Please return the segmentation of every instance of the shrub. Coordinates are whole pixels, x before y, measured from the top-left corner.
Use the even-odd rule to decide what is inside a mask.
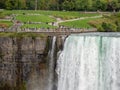
[[[114,23],[112,24],[108,24],[110,28],[111,32],[117,32],[117,27]]]
[[[117,26],[117,31],[120,32],[120,22],[116,21],[115,23]]]
[[[109,32],[116,32],[117,30],[117,26],[115,25],[116,24],[110,23],[103,22],[102,25],[102,29],[103,27],[104,31]]]
[[[120,32],[120,23],[117,27],[117,31]]]
[[[97,26],[98,31],[102,32],[106,32],[105,31],[101,25],[99,26]]]

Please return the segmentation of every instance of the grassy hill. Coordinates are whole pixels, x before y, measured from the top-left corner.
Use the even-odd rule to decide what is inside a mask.
[[[120,13],[115,13],[111,15],[104,15],[104,17],[100,19],[92,21],[89,22],[90,25],[98,29],[98,31],[105,32],[118,32],[116,31],[120,32]]]
[[[57,28],[47,23],[49,23],[56,22],[57,20],[57,18],[61,18],[63,21],[66,20],[79,18],[84,17],[91,17],[101,15],[98,13],[87,13],[83,12],[71,11],[72,12],[68,11],[48,11],[40,10],[36,11],[32,10],[3,10],[2,12],[4,15],[4,17],[8,16],[12,17],[12,20],[16,20],[21,22],[23,23],[21,27],[22,28]],[[69,27],[80,28],[89,28],[93,27],[89,25],[88,22],[89,21],[92,19],[87,19],[85,20],[79,20],[71,22],[67,22],[59,24],[62,25]],[[9,24],[6,26],[10,26]],[[35,23],[38,22],[38,24]]]

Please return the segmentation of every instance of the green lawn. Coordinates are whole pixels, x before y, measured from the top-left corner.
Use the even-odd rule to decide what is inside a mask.
[[[55,27],[47,24],[41,23],[43,24],[25,24],[20,28],[46,28],[44,29],[51,28],[57,28]]]
[[[58,11],[52,13],[52,15],[56,17],[58,17],[65,20],[77,18],[86,17],[96,16],[100,14],[94,13],[87,13],[73,12],[56,12]]]
[[[40,14],[49,15],[60,18],[65,20],[68,19],[78,18],[83,17],[88,17],[100,15],[97,13],[83,13],[85,12],[81,13],[83,12],[70,11],[39,11]]]
[[[60,25],[61,25],[72,28],[94,28],[88,24],[90,21],[97,20],[97,18],[86,18],[88,19],[79,20],[67,22],[60,23]]]
[[[69,19],[84,17],[88,17],[100,15],[97,13],[88,13],[73,11],[52,11],[38,10],[37,11],[31,10],[17,10],[7,11],[8,10],[4,11],[4,13],[9,15],[10,14],[37,14],[48,15],[56,17],[63,19],[66,19],[64,20]]]
[[[14,24],[10,21],[0,21],[0,27],[7,27],[7,28],[13,25]]]
[[[32,28],[56,28],[54,27],[46,24],[44,23],[54,22],[56,21],[54,17],[60,18],[64,20],[72,19],[76,18],[87,17],[97,16],[100,14],[96,13],[86,13],[82,12],[70,11],[51,11],[37,10],[38,11],[30,10],[14,10],[8,11],[10,10],[5,10],[2,12],[6,15],[15,14],[17,14],[15,18],[16,18],[16,20],[23,22],[41,22],[45,24],[26,24],[21,27],[23,28],[27,28],[25,27]],[[79,20],[71,22],[60,23],[62,24],[60,25],[68,26],[68,27],[83,28],[91,28],[91,26],[86,23],[90,20],[92,19],[87,19],[85,20],[80,20],[79,22]],[[32,15],[30,14],[34,14],[34,15]],[[39,14],[37,15],[35,15],[35,14]],[[51,16],[53,17],[50,17]]]
[[[54,22],[56,20],[46,15],[18,15],[17,17],[16,15],[16,20],[18,20],[22,22],[29,22],[27,21],[34,22],[45,22],[43,23],[50,22]]]
[[[1,13],[0,11],[0,19],[3,19],[5,16],[2,11]]]

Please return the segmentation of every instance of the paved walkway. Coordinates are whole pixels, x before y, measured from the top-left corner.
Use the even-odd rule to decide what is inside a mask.
[[[59,19],[61,18],[56,18],[57,22],[54,22],[54,26],[57,26],[58,27],[60,23],[73,21],[86,19],[91,18],[99,18],[103,16],[101,15],[97,16],[89,17],[84,17],[73,19],[65,20]]]

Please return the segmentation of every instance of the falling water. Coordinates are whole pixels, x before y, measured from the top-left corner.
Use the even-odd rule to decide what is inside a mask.
[[[88,34],[89,35],[72,35],[67,38],[64,47],[64,49],[60,55],[58,61],[58,67],[57,71],[58,75],[58,90],[120,90],[120,34],[116,35],[116,34],[111,35],[109,34],[102,35],[104,34],[92,35],[92,36]]]
[[[49,56],[48,54],[49,58],[49,68],[48,75],[49,73],[48,80],[48,89],[46,90],[53,90],[54,86],[53,88],[54,80],[54,66],[55,62],[54,59],[55,47],[56,37],[54,35],[52,42],[52,46],[50,51],[49,52]]]
[[[55,46],[56,41],[56,37],[54,36],[55,37],[51,37],[50,40],[52,42],[48,43],[50,44],[49,49],[48,56],[47,61],[48,59],[48,66],[47,64],[48,68],[46,71],[43,72],[48,72],[46,74],[42,73],[40,74],[35,70],[33,70],[29,78],[27,85],[27,90],[54,90],[54,72],[55,60],[54,56],[55,58],[54,54],[55,56],[54,52],[55,54],[55,48],[56,44]],[[44,74],[44,77],[40,75]]]

